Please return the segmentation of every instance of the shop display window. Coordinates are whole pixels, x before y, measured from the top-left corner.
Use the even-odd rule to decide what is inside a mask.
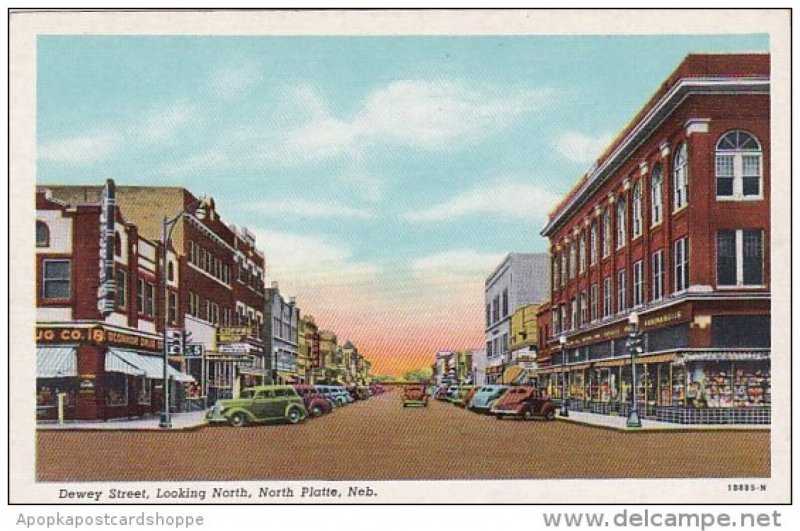
[[[106,405],[111,407],[128,406],[128,388],[126,375],[118,373],[106,373],[105,383],[106,385]]]
[[[671,367],[672,374],[671,397],[671,406],[685,406],[687,396],[686,389],[686,371],[684,366],[680,365],[675,365]],[[668,405],[665,402],[664,405]]]
[[[138,393],[138,398],[137,403],[140,405],[151,405],[151,381],[146,378],[147,377],[142,377],[139,382]]]
[[[762,362],[725,362],[697,362],[689,373],[693,379],[689,386],[687,397],[695,407],[721,408],[736,408],[766,406],[771,404],[771,385],[770,372],[768,366]]]
[[[37,379],[37,385],[36,404],[37,408],[54,408],[58,406],[58,393],[65,393],[65,407],[75,407],[77,383],[74,379],[60,378],[52,379]]]

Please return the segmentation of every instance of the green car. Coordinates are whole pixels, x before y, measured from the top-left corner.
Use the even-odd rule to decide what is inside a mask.
[[[267,385],[243,389],[239,399],[218,400],[213,407],[207,411],[206,418],[209,423],[227,423],[235,427],[240,427],[252,423],[280,420],[285,420],[294,424],[303,420],[308,417],[308,413],[300,396],[292,386],[282,385]]]

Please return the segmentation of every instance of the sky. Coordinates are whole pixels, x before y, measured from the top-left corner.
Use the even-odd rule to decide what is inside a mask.
[[[720,36],[442,36],[318,37],[296,36],[39,36],[37,44],[37,181],[42,184],[100,184],[111,177],[120,185],[170,185],[212,195],[224,221],[250,228],[267,258],[267,282],[277,280],[284,296],[296,296],[302,313],[314,315],[318,324],[355,343],[373,362],[373,372],[395,374],[432,364],[436,350],[479,348],[483,345],[483,281],[508,252],[547,252],[546,240],[539,235],[548,213],[689,52],[768,52],[766,35]]]

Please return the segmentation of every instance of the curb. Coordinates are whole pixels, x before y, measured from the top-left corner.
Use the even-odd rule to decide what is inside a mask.
[[[705,425],[693,427],[689,425],[672,428],[673,427],[652,427],[632,428],[612,426],[605,424],[599,424],[588,421],[556,416],[556,420],[566,422],[617,432],[632,433],[700,433],[721,431],[734,432],[767,432],[771,431],[771,425],[736,426],[734,427],[722,425]]]
[[[109,428],[93,427],[89,426],[61,427],[49,427],[37,426],[36,431],[39,432],[126,432],[130,433],[141,432],[157,432],[164,433],[197,431],[209,425],[207,421],[202,423],[181,427],[175,427],[167,429],[158,427],[130,428],[131,427]]]

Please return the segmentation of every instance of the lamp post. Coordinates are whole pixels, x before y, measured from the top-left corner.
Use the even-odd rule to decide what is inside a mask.
[[[168,250],[172,232],[180,219],[193,210],[196,217],[201,220],[206,218],[206,210],[209,206],[209,200],[204,197],[185,207],[173,218],[164,217],[162,221],[162,267],[161,276],[164,299],[164,310],[162,335],[163,349],[163,369],[162,378],[163,400],[163,408],[160,418],[159,427],[168,429],[172,427],[170,407],[170,400],[168,364],[169,349],[168,344],[169,310],[168,269],[169,264],[168,255]]]
[[[562,335],[559,338],[559,343],[561,348],[562,362],[562,380],[561,384],[562,392],[562,398],[560,416],[565,417],[569,416],[567,403],[566,384],[566,373],[565,369],[566,361],[566,349],[565,349],[567,341],[566,336]]]
[[[638,410],[638,403],[636,393],[636,362],[635,357],[643,351],[642,346],[642,341],[639,329],[639,318],[637,312],[632,312],[628,318],[628,330],[629,336],[627,341],[627,345],[631,360],[631,407],[626,424],[627,428],[641,428],[642,426]]]

